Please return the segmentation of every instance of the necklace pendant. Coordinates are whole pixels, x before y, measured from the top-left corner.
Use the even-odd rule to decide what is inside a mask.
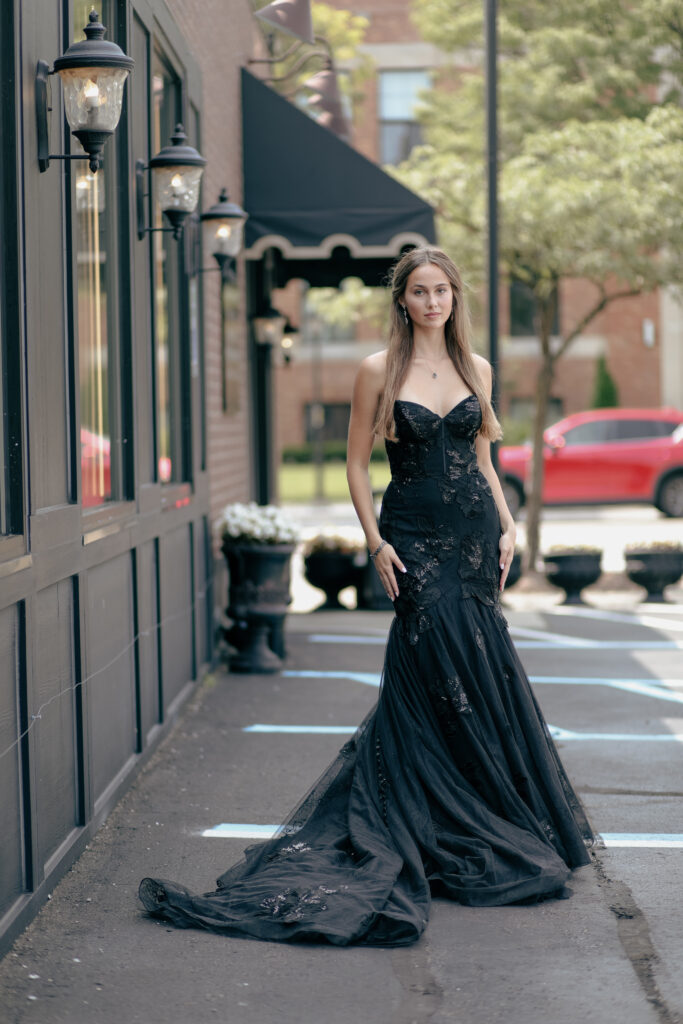
[[[437,378],[437,374],[436,372],[432,372],[432,378],[435,379]]]

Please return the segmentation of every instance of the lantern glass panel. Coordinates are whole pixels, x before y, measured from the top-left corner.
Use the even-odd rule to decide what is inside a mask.
[[[196,166],[176,166],[154,168],[155,182],[157,200],[161,209],[167,211],[175,210],[190,213],[196,209],[199,197],[199,187],[204,167]]]
[[[217,254],[233,257],[237,256],[241,250],[242,245],[243,223],[236,219],[226,219],[219,222],[215,230],[213,252]]]
[[[62,80],[66,116],[72,132],[85,129],[113,132],[117,127],[121,114],[124,86],[128,73],[128,69],[84,67],[65,69],[58,72]]]

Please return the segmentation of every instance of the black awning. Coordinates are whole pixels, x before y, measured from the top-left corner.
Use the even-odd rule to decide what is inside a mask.
[[[405,246],[435,243],[433,208],[409,190],[243,68],[242,77],[244,206],[249,215],[245,230],[246,258],[258,259],[268,247],[279,249],[285,261],[325,260],[340,248],[348,249],[350,260],[385,260],[398,257]]]

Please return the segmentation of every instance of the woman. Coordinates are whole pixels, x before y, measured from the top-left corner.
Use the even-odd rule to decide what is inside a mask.
[[[501,432],[490,404],[491,370],[485,360],[471,353],[463,288],[457,268],[437,249],[415,249],[399,260],[393,275],[392,325],[388,349],[362,361],[354,389],[348,447],[348,485],[377,570],[396,612],[388,640],[379,703],[274,839],[254,847],[218,880],[218,890],[200,897],[164,880],[143,879],[139,894],[149,912],[178,924],[272,940],[403,945],[418,939],[427,923],[431,893],[446,896],[465,904],[487,906],[566,895],[564,884],[572,868],[587,863],[591,831],[562,767],[511,641],[498,603],[514,550],[515,528],[490,460],[489,445]],[[392,476],[377,525],[367,471],[374,435],[385,436]]]

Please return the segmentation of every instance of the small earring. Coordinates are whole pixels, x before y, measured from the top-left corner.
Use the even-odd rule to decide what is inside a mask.
[[[405,324],[408,325],[409,323],[409,317],[407,309],[404,305],[401,305],[402,314],[404,319]]]

